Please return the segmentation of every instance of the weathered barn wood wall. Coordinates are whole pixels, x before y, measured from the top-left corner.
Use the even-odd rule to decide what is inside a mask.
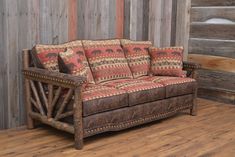
[[[199,95],[203,97],[227,102],[235,104],[235,1],[233,0],[192,0],[191,17],[191,30],[189,44],[189,60],[197,62],[202,64],[203,69],[199,73],[199,87],[200,85]]]
[[[25,124],[25,111],[23,99],[22,80],[21,72],[22,66],[21,51],[25,48],[31,49],[36,43],[47,44],[56,44],[78,39],[97,39],[120,38],[129,38],[135,40],[152,40],[155,46],[183,45],[186,47],[185,56],[187,56],[188,34],[189,16],[190,0],[66,0],[0,0],[0,63],[1,61],[0,71],[0,129],[11,128]],[[232,46],[229,50],[232,51]]]

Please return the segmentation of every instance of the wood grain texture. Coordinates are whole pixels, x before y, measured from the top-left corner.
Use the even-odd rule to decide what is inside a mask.
[[[178,0],[177,3],[177,15],[176,32],[176,46],[183,46],[184,48],[184,60],[188,59],[187,58],[188,50],[188,44],[190,28],[190,14],[191,4],[191,0]]]
[[[194,38],[190,38],[189,43],[189,53],[198,54],[210,55],[226,57],[233,58],[235,58],[235,41],[233,40],[220,40],[208,39]]]
[[[71,41],[77,39],[77,29],[79,29],[77,25],[77,0],[69,0],[68,5],[69,12],[68,13],[68,29],[69,27],[68,32],[69,30],[68,35],[68,39]]]
[[[2,65],[1,67],[0,65],[0,101],[1,99],[0,108],[0,129],[4,129],[8,128],[8,105],[8,61],[7,63],[8,56],[7,51],[8,53],[7,46],[7,40],[5,40],[7,36],[7,28],[8,30],[7,22],[6,5],[6,1],[4,0],[2,1],[0,1],[0,39],[0,50],[2,51],[0,54],[0,61]]]
[[[116,38],[123,38],[123,35],[124,31],[123,33],[124,27],[124,1],[126,0],[116,0]]]
[[[198,97],[212,100],[220,102],[223,102],[235,105],[235,91],[232,91],[224,89],[212,87],[201,87],[200,89],[199,87]]]
[[[211,70],[202,69],[197,72],[198,74],[198,78],[197,78],[199,86],[200,87],[209,88],[213,88],[224,89],[228,91],[234,91],[235,93],[235,79],[233,79],[231,78],[235,78],[235,73],[226,72]]]
[[[208,55],[190,54],[188,56],[188,60],[194,62],[198,63],[202,65],[202,68],[213,70],[223,71],[230,72],[235,72],[235,59],[233,59],[225,57],[221,57]]]
[[[228,6],[230,7],[193,7],[191,10],[191,21],[196,22],[204,22],[210,19],[215,18],[219,18],[229,20],[233,22],[235,22],[235,7],[234,7]]]
[[[48,127],[42,127],[32,130],[25,130],[23,127],[18,130],[1,131],[0,134],[1,141],[0,156],[4,156],[15,157],[15,156],[24,157],[32,156],[53,157],[61,156],[66,157],[76,156],[83,157],[95,157],[106,156],[121,157],[138,156],[142,157],[161,156],[182,156],[183,153],[186,156],[219,156],[233,156],[235,152],[234,148],[235,146],[235,127],[234,114],[235,110],[234,106],[202,99],[198,99],[198,116],[188,116],[188,113],[181,113],[174,117],[162,121],[140,126],[120,132],[103,134],[85,139],[85,144],[83,150],[78,151],[73,148],[73,136],[62,132],[57,131]]]
[[[210,24],[198,22],[193,22],[191,25],[190,37],[193,38],[197,38],[212,39],[216,39],[231,40],[235,40],[235,33],[234,28],[235,30],[235,24]]]
[[[192,6],[235,6],[235,1],[233,0],[192,0]]]
[[[235,58],[235,31],[234,33],[235,25],[235,15],[234,17],[235,9],[235,0],[226,0],[222,1],[218,0],[192,0],[191,19],[191,28],[189,44],[189,59],[201,63],[204,69],[198,73],[198,79],[200,88],[199,91],[199,95],[214,100],[233,103],[234,101],[234,90],[235,90],[233,78],[235,77]]]

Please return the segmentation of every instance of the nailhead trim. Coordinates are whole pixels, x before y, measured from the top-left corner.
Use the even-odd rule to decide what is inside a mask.
[[[85,81],[81,81],[79,82],[64,80],[62,77],[61,79],[52,77],[51,76],[47,76],[40,74],[35,73],[37,72],[24,71],[23,74],[27,76],[25,77],[31,77],[39,79],[51,81],[64,84],[73,86],[77,86],[83,83],[85,83]]]
[[[170,116],[170,114],[176,113],[178,111],[188,109],[193,106],[191,105],[186,105],[188,106],[180,107],[176,108],[174,111],[168,112],[167,113],[154,115],[150,117],[145,117],[137,120],[133,120],[128,122],[124,122],[123,124],[109,124],[106,126],[94,129],[85,129],[88,131],[84,131],[84,133],[86,136],[86,137],[97,133],[105,131],[110,131],[106,129],[109,129],[116,128],[120,129],[129,127],[137,125],[140,123],[148,122],[151,121],[163,118]]]

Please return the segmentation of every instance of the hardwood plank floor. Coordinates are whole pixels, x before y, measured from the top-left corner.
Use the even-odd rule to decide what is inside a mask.
[[[190,116],[186,111],[175,116],[174,117],[122,131],[111,133],[106,133],[85,139],[85,144],[83,150],[75,150],[73,147],[73,136],[69,134],[44,126],[31,130],[26,130],[25,127],[15,130],[0,131],[0,157],[26,157],[30,156],[49,157],[103,157],[160,157],[164,156],[171,157],[195,157],[235,157],[235,106],[202,99],[198,99],[199,109],[198,116]]]

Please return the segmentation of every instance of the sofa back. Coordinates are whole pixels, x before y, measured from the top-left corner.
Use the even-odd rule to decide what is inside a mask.
[[[147,49],[151,46],[151,42],[147,41],[134,41],[123,39],[112,39],[108,40],[78,40],[58,45],[36,45],[32,50],[32,55],[34,62],[37,67],[46,69],[54,71],[64,71],[59,69],[58,56],[59,52],[65,52],[68,48],[71,49],[77,53],[86,67],[88,76],[88,83],[100,83],[106,81],[117,79],[131,78],[135,78],[147,75],[149,71],[150,67],[148,50]]]

